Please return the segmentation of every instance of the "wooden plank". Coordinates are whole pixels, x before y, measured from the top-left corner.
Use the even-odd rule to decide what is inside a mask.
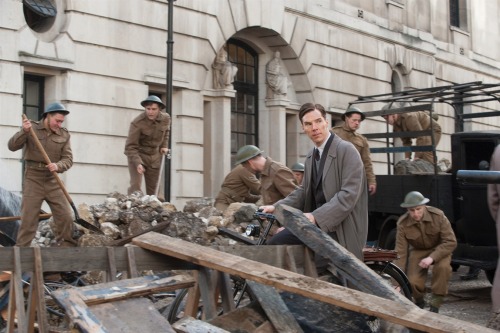
[[[189,289],[186,302],[185,311],[185,315],[193,317],[196,317],[198,312],[199,302],[200,298],[199,277],[199,272],[197,271],[193,271],[193,277],[195,280],[195,285],[191,288]]]
[[[47,247],[41,248],[43,267],[44,271],[60,272],[61,271],[77,271],[108,270],[109,265],[108,258],[108,247],[81,247],[67,248]],[[161,271],[166,270],[186,270],[197,269],[196,265],[190,264],[175,258],[168,258],[162,255],[133,246],[138,271],[147,270]],[[14,271],[14,247],[0,247],[0,266],[3,271]],[[129,267],[126,247],[114,247],[115,259],[117,271],[128,271]],[[21,264],[22,271],[33,271],[34,267],[33,251],[28,247],[20,248]]]
[[[233,312],[225,313],[209,321],[209,323],[226,330],[230,332],[247,333],[254,333],[258,328],[263,333],[273,333],[278,332],[272,325],[268,325],[269,330],[263,331],[266,327],[262,326],[269,320],[257,302],[253,302],[246,306],[236,308]],[[283,332],[289,333],[287,330]]]
[[[227,253],[223,255],[217,250],[156,233],[150,233],[134,238],[133,243],[144,248],[198,264],[227,273],[237,275],[249,280],[264,284],[273,286],[281,290],[288,291],[327,303],[339,306],[353,311],[375,316],[397,324],[427,332],[495,332],[482,326],[451,318],[420,309],[412,304],[401,303],[386,299],[359,291],[339,286],[323,281],[232,255]]]
[[[133,247],[128,246],[126,247],[127,251],[127,255],[128,269],[129,278],[134,278],[138,277],[137,263],[136,262],[135,255],[135,251]]]
[[[222,301],[223,313],[227,313],[235,309],[235,307],[232,290],[231,286],[231,282],[228,274],[218,271],[217,270],[218,277],[217,275],[218,289],[220,293]]]
[[[262,285],[252,281],[246,281],[259,302],[262,308],[273,325],[278,332],[294,332],[299,333],[303,331],[293,315],[290,311],[277,291],[273,287]]]
[[[302,273],[304,266],[304,245],[279,245],[273,246],[270,252],[270,245],[260,245],[256,246],[244,245],[232,245],[230,246],[218,246],[216,249],[252,260],[256,261],[277,267],[287,269],[287,261],[286,256],[290,253],[295,259],[297,269],[297,273]]]
[[[26,332],[28,331],[26,314],[25,310],[23,286],[22,275],[21,263],[20,248],[14,245],[13,250],[13,262],[14,264],[12,277],[10,285],[10,289],[9,310],[8,318],[9,318],[7,330],[9,332],[13,332],[14,328],[15,319],[17,318],[17,330],[20,332]]]
[[[204,319],[208,320],[213,318],[217,316],[216,294],[214,286],[214,276],[213,272],[209,269],[205,267],[200,267],[199,272],[198,281],[201,298],[203,302],[203,311]]]
[[[398,292],[376,273],[370,269],[360,260],[333,239],[314,224],[309,221],[300,210],[284,205],[278,205],[275,211],[275,215],[279,221],[284,221],[283,225],[298,238],[308,247],[323,257],[328,258],[330,262],[342,276],[346,278],[361,290],[372,294],[399,302],[414,305],[413,303]]]
[[[49,327],[45,300],[44,287],[43,268],[41,258],[41,252],[40,247],[33,247],[33,252],[35,260],[35,267],[30,286],[31,287],[30,298],[28,310],[29,316],[29,320],[28,325],[31,333],[34,331],[35,313],[39,332],[47,332]]]
[[[108,269],[106,272],[107,275],[106,280],[107,282],[116,280],[117,271],[116,266],[115,252],[115,248],[111,247],[107,247],[108,261]]]
[[[78,326],[80,332],[87,333],[106,333],[110,332],[105,328],[97,317],[91,312],[89,308],[82,299],[77,289],[72,288],[68,289],[62,289],[62,288],[53,292],[52,296],[63,309],[64,309],[67,316],[70,320],[72,324]]]
[[[11,272],[9,271],[4,271],[0,272],[0,282],[5,282],[10,280],[11,278]]]
[[[172,325],[176,332],[183,333],[230,333],[230,332],[223,329],[200,320],[195,319],[189,316],[186,316],[181,319]]]
[[[114,301],[126,298],[142,296],[158,292],[169,291],[186,288],[191,288],[194,284],[194,280],[191,276],[185,275],[168,276],[162,275],[154,275],[130,279],[113,281],[111,282],[92,285],[77,288],[82,300],[88,305],[92,305],[101,303]]]
[[[170,326],[169,322],[156,310],[153,303],[149,299],[141,297],[142,298],[126,299],[113,302],[94,305],[90,307],[90,310],[106,329],[110,332],[130,333],[145,332],[156,332],[175,333],[174,329]]]

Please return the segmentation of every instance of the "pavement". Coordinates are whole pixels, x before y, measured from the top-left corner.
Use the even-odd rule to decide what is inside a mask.
[[[453,272],[449,285],[449,291],[447,296],[445,297],[444,302],[440,309],[440,314],[455,318],[480,325],[485,326],[490,318],[491,306],[491,285],[483,271],[481,271],[477,279],[467,281],[463,281],[459,276],[468,273],[468,268],[462,266],[455,272]],[[430,292],[430,284],[429,286],[430,276],[428,282],[428,289]]]

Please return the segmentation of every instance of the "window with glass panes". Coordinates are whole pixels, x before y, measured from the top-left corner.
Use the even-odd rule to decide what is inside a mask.
[[[45,80],[44,77],[31,75],[24,75],[23,100],[23,111],[29,119],[36,120],[40,120],[43,113],[44,101],[44,84]]]
[[[247,45],[237,40],[230,39],[227,44],[228,57],[230,62],[237,66],[238,70],[233,85],[237,95],[232,99],[231,108],[231,165],[233,165],[235,160],[234,156],[237,152],[239,148],[245,145],[258,145],[258,109],[257,105],[258,89],[258,81],[257,77],[258,61],[257,53]]]

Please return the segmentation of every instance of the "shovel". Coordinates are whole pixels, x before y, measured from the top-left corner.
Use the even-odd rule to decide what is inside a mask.
[[[85,228],[98,233],[103,234],[103,233],[99,228],[92,224],[80,218],[74,203],[66,189],[63,183],[56,172],[52,170],[52,174],[56,180],[68,201],[74,212],[75,218],[75,222]],[[46,152],[44,148],[41,144],[36,134],[32,128],[30,128],[30,133],[33,138],[36,145],[42,154],[44,158],[44,160],[47,165],[51,163],[50,159]],[[27,118],[25,114],[22,114],[23,120]]]

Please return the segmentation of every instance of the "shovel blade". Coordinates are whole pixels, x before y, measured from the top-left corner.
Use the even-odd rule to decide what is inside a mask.
[[[96,226],[80,218],[76,218],[75,222],[85,228],[100,234],[103,234],[102,230],[101,230]]]

